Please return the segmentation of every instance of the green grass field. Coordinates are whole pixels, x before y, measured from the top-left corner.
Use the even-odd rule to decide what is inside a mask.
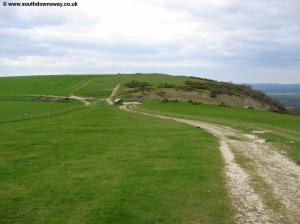
[[[36,76],[14,77],[9,77],[1,78],[0,87],[0,95],[7,95],[11,94],[18,95],[48,95],[67,96],[71,94],[83,95],[87,94],[91,94],[96,96],[100,96],[107,97],[111,93],[111,89],[119,82],[119,76],[114,75],[103,75],[99,76],[95,75],[62,75],[60,76]]]
[[[30,95],[34,94],[55,95],[67,95],[71,92],[72,88],[75,88],[81,81],[85,80],[88,76],[68,76],[36,76],[14,77],[9,77],[1,78],[0,85],[0,95],[11,94],[17,94]]]
[[[103,96],[102,92],[106,92],[105,96],[111,93],[111,89],[119,82],[122,84],[133,80],[140,81],[146,81],[150,83],[154,86],[157,86],[161,83],[167,82],[177,84],[183,84],[187,77],[172,76],[161,74],[151,74],[147,75],[143,74],[129,74],[127,75],[79,75],[69,75],[47,76],[35,76],[13,77],[5,77],[1,78],[0,87],[0,95],[15,94],[15,95],[19,94],[28,95],[33,94],[56,95],[64,96],[73,93],[78,95],[93,94]]]
[[[212,136],[203,131],[169,121],[162,121],[152,118],[124,113],[117,108],[110,108],[106,106],[99,106],[80,110],[70,113],[42,119],[25,121],[14,123],[1,124],[1,140],[0,144],[1,154],[1,184],[0,217],[1,223],[187,223],[231,223],[231,212],[227,196],[225,192],[222,174],[223,165],[217,147],[217,142]]]
[[[39,95],[66,95],[73,94],[85,96],[92,95],[97,99],[109,96],[113,87],[119,82],[132,79],[126,76],[121,81],[119,76],[53,76],[44,77],[0,78],[0,111],[2,123],[0,121],[0,223],[232,223],[232,209],[224,186],[223,163],[219,152],[217,140],[208,133],[182,124],[126,113],[115,107],[109,107],[104,102],[85,107],[77,101],[54,103],[33,101]],[[158,75],[150,78],[158,84],[164,76]],[[19,118],[17,122],[4,122],[15,117]],[[28,119],[29,114],[33,118],[40,114],[39,119]],[[80,107],[80,110],[72,110],[73,107]],[[140,75],[132,75],[134,80]]]
[[[61,103],[46,102],[24,101],[0,101],[0,122],[28,119],[39,117],[49,116],[68,111],[80,107],[79,103],[75,102]]]

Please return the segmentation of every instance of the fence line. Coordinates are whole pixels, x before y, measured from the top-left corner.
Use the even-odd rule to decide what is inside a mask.
[[[62,110],[55,111],[51,112],[47,112],[32,114],[28,114],[18,115],[7,119],[1,120],[0,119],[0,124],[4,123],[20,121],[35,119],[40,118],[53,116],[58,115],[69,112],[79,109],[85,108],[85,107],[81,105],[79,106],[78,106]]]

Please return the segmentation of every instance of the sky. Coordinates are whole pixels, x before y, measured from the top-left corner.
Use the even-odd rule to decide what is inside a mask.
[[[77,0],[78,7],[12,7],[4,6],[0,0],[0,76],[51,74],[73,74],[157,72],[178,75],[190,75],[240,83],[300,83],[300,0],[138,0]],[[46,2],[60,2],[60,0],[47,0]],[[32,2],[27,0],[19,0],[21,2]],[[13,2],[18,0],[6,0],[8,2]]]

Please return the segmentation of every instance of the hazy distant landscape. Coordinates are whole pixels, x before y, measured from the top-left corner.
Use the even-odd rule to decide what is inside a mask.
[[[298,115],[300,112],[300,84],[251,84],[252,87],[262,91],[279,102],[281,103],[290,110],[297,113]]]

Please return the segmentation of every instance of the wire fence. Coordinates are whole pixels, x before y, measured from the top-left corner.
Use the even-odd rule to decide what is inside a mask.
[[[61,110],[60,110],[38,113],[29,114],[31,113],[20,114],[12,117],[10,117],[6,119],[5,118],[3,119],[0,118],[0,123],[6,123],[11,122],[28,120],[40,118],[53,116],[58,115],[76,110],[84,108],[84,106],[83,105],[77,106]]]

